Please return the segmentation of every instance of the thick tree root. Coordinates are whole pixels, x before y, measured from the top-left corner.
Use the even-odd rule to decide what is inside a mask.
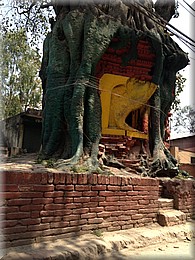
[[[177,160],[172,156],[170,152],[164,145],[165,144],[160,143],[155,149],[155,156],[153,157],[153,161],[150,165],[150,169],[148,173],[148,176],[153,177],[172,177],[170,178],[177,176],[179,172]]]

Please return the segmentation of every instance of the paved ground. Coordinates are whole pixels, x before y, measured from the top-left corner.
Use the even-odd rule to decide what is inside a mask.
[[[195,259],[195,255],[193,251],[195,234],[195,229],[194,222],[190,221],[185,224],[168,227],[162,227],[157,224],[148,227],[138,228],[114,232],[106,232],[102,234],[93,234],[85,235],[72,239],[63,238],[56,240],[54,237],[54,241],[38,243],[31,245],[23,246],[15,248],[9,248],[6,252],[2,253],[2,260],[34,260],[32,259],[41,260],[63,260],[61,259],[70,260],[112,260],[133,259],[137,260],[150,259],[173,259],[190,260]]]

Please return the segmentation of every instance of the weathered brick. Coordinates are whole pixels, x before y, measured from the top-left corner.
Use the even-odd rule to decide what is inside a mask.
[[[106,229],[109,231],[116,231],[121,230],[121,227],[119,226],[114,226],[116,227],[111,226]]]
[[[112,192],[114,191],[100,191],[99,194],[99,196],[104,196],[102,197],[106,196],[104,197],[108,196],[111,196],[116,195]]]
[[[65,196],[68,197],[81,197],[82,196],[82,192],[78,191],[67,191],[66,193],[65,191]]]
[[[121,190],[124,191],[132,191],[133,190],[133,186],[132,185],[129,185],[125,186],[121,186]]]
[[[88,179],[87,174],[78,174],[78,184],[87,184]]]
[[[43,192],[21,192],[21,193],[20,197],[23,198],[39,198],[43,197]]]
[[[31,218],[35,219],[33,218],[39,218],[40,216],[40,211],[32,211],[31,214]]]
[[[54,175],[54,184],[59,184],[60,182],[60,173],[59,172],[55,172]]]
[[[68,172],[65,177],[65,184],[72,184],[72,174],[68,174]]]
[[[77,184],[78,182],[77,183],[78,178],[78,174],[73,174],[72,178],[72,182],[73,184]]]
[[[120,186],[114,186],[108,185],[107,188],[108,191],[119,191],[120,190]]]
[[[137,220],[143,218],[145,216],[142,214],[136,214],[131,216],[132,220]]]
[[[65,208],[68,209],[73,209],[82,208],[82,203],[67,203],[66,205],[65,203]]]
[[[43,172],[45,173],[41,173],[41,184],[47,184],[48,180],[48,176],[47,172]]]
[[[54,191],[54,185],[34,185],[33,187],[34,191],[41,191],[45,192],[50,191]]]
[[[97,213],[97,216],[100,218],[106,218],[111,216],[111,212],[106,212],[105,211]]]
[[[78,191],[90,191],[91,187],[92,186],[86,185],[75,185],[75,190]]]
[[[15,227],[4,228],[3,233],[4,231],[5,236],[6,234],[19,233],[27,231],[27,227],[23,226],[13,226]]]
[[[148,205],[149,204],[149,200],[140,200],[137,202],[141,205]]]
[[[73,201],[74,199],[70,197],[66,198],[67,197],[61,197],[57,198],[54,198],[54,203],[65,203],[63,204],[69,203],[73,203]]]
[[[17,221],[20,223],[20,224],[25,226],[39,224],[41,223],[41,219],[40,218],[34,219],[28,218],[26,219],[22,219]]]
[[[76,220],[70,221],[70,226],[77,226],[87,224],[87,220],[85,219],[78,219],[80,220]]]
[[[99,224],[103,222],[104,221],[103,218],[91,218],[93,219],[88,219],[88,223],[91,224]]]
[[[10,199],[19,198],[20,197],[20,193],[18,192],[0,192],[0,198],[3,199]]]
[[[6,185],[1,185],[0,190],[6,192],[17,192],[18,190],[18,185],[14,184],[4,184]]]
[[[91,230],[98,229],[98,225],[96,224],[86,224],[88,225],[84,225],[80,228],[82,228],[82,230],[86,231],[84,230],[88,231],[86,230]]]
[[[82,195],[85,197],[94,197],[98,196],[98,191],[83,191]]]
[[[70,214],[68,215],[63,217],[63,220],[66,221],[71,221],[80,219],[80,215],[75,215],[77,214],[71,215]]]
[[[48,177],[48,183],[51,184],[53,183],[54,179],[54,173],[50,172],[47,173]]]
[[[47,210],[57,210],[64,209],[64,204],[48,204],[44,206],[44,209]]]
[[[0,212],[8,213],[13,212],[19,212],[19,206],[8,206],[10,207],[5,206],[0,208]]]
[[[40,224],[42,223],[34,225],[29,225],[28,227],[28,231],[35,231],[46,230],[50,228],[50,224],[48,223]]]
[[[11,220],[19,219],[23,219],[31,217],[30,216],[30,212],[18,212],[14,213],[7,213],[6,216],[7,219],[9,220],[13,219]]]
[[[73,191],[74,189],[74,185],[56,185],[56,190],[60,190],[69,191]]]
[[[53,222],[50,224],[51,228],[61,228],[68,227],[69,226],[69,222],[67,221],[61,221],[59,222]]]
[[[55,191],[51,192],[46,192],[44,193],[44,197],[48,198],[63,197],[65,193],[64,191]]]
[[[33,198],[32,200],[32,204],[36,204],[34,205],[39,204],[43,204],[43,205],[52,203],[53,202],[53,198]]]
[[[92,202],[101,202],[105,201],[106,197],[91,197],[90,200]]]
[[[70,209],[64,209],[60,210],[55,210],[54,212],[54,216],[63,216],[72,214],[72,210]]]
[[[98,202],[90,202],[86,203],[83,203],[83,207],[85,207],[88,208],[86,207],[92,208],[90,207],[95,208],[93,207],[98,207]]]
[[[2,228],[5,227],[5,228],[8,227],[12,227],[17,225],[18,224],[18,220],[8,220],[2,221],[1,219],[1,224]]]
[[[115,201],[119,201],[119,196],[114,196],[110,197],[106,197],[106,201],[113,201],[111,202]]]
[[[119,207],[117,206],[106,206],[105,209],[105,211],[118,211]]]
[[[83,219],[87,219],[94,218],[96,217],[96,213],[88,213],[84,214],[81,214],[81,218]]]
[[[98,207],[92,207],[94,208],[91,207],[89,208],[90,212],[102,212],[104,209],[104,207],[100,207],[96,206]]]
[[[100,174],[96,177],[98,177],[97,182],[99,184],[108,184],[109,182],[108,177],[104,175],[100,175]]]
[[[50,216],[54,216],[54,211],[52,210],[44,210],[40,211],[40,216],[43,217]]]
[[[31,203],[31,199],[11,199],[7,201],[7,205],[9,206],[13,206],[18,205],[16,206],[23,205],[29,205]]]
[[[96,186],[92,186],[91,189],[93,191],[105,191],[107,186],[105,185],[94,185]]]
[[[88,174],[88,184],[97,184],[97,176],[99,175],[95,174],[91,173],[93,174]]]
[[[82,198],[75,197],[74,200],[75,203],[83,203],[90,202],[90,197],[80,197]]]
[[[42,217],[41,220],[42,224],[43,223],[58,222],[62,220],[62,217],[60,216],[54,216],[56,217],[52,216],[50,217]]]
[[[110,185],[117,185],[118,183],[118,181],[117,176],[110,176]]]
[[[73,214],[84,214],[89,212],[89,208],[81,208],[77,209],[73,209]]]
[[[42,210],[44,206],[42,205],[31,205],[33,204],[29,205],[20,206],[20,211],[22,211],[26,212],[27,210],[27,212],[32,211],[37,211]]]

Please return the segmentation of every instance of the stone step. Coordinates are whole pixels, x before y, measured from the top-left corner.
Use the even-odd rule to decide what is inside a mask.
[[[171,226],[175,225],[184,224],[186,223],[187,218],[186,214],[181,211],[172,209],[173,210],[159,210],[157,217],[158,223],[162,226]]]
[[[165,198],[160,198],[158,199],[159,209],[161,209],[165,210],[172,209],[174,208],[174,201],[173,199]]]

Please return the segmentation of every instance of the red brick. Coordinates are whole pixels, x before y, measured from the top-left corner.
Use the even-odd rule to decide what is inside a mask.
[[[31,199],[10,199],[12,200],[8,200],[7,203],[8,206],[12,206],[19,205],[17,206],[22,205],[29,205],[31,203]]]
[[[54,184],[59,184],[60,182],[60,173],[54,173]]]
[[[78,182],[77,183],[78,175],[78,174],[73,174],[72,178],[72,182],[73,184],[77,184]]]
[[[53,183],[54,177],[54,173],[50,172],[47,173],[48,177],[48,183],[51,184]]]
[[[106,206],[105,209],[105,211],[116,211],[120,208],[117,206]]]
[[[37,211],[42,210],[44,206],[42,205],[31,205],[33,204],[29,205],[20,206],[20,211],[25,211],[23,212],[28,211]]]
[[[129,178],[125,177],[121,177],[121,185],[127,185],[131,184],[131,182]]]
[[[115,211],[113,212],[109,212],[112,214],[110,215],[114,217],[115,216],[119,216],[123,214],[123,211]]]
[[[50,210],[42,210],[41,212],[40,210],[40,215],[41,217],[54,216],[54,211]]]
[[[69,222],[67,221],[62,221],[58,222],[53,222],[49,225],[51,225],[51,228],[61,228],[68,227],[69,226]]]
[[[149,200],[139,200],[138,204],[139,203],[141,205],[148,205],[149,204]]]
[[[31,218],[35,219],[33,218],[39,218],[40,216],[40,211],[32,211],[31,214]]]
[[[99,194],[99,196],[105,196],[106,197],[107,196],[111,196],[116,195],[112,192],[114,191],[100,191]]]
[[[89,212],[89,208],[80,208],[78,209],[73,209],[73,214],[81,214],[88,213]]]
[[[108,185],[107,188],[108,191],[119,191],[120,190],[120,186],[114,186]]]
[[[66,198],[67,197],[61,197],[57,198],[54,198],[54,203],[65,203],[63,204],[68,203],[73,203],[73,201],[74,199],[70,197]]]
[[[106,212],[105,211],[97,213],[97,216],[101,218],[106,218],[111,216],[111,212]]]
[[[25,226],[26,225],[31,225],[40,224],[41,223],[41,219],[40,218],[34,219],[27,218],[29,219],[22,219],[18,221],[20,224]]]
[[[127,195],[130,196],[135,196],[139,194],[139,192],[137,191],[127,191]]]
[[[53,202],[53,198],[33,198],[32,200],[32,204],[36,204],[34,205],[39,204],[43,204],[43,205],[52,203]]]
[[[93,219],[88,219],[88,223],[91,224],[99,224],[103,222],[103,218],[91,218]]]
[[[69,191],[71,192],[67,191],[65,194],[66,197],[81,197],[82,196],[82,192],[76,191],[71,191],[73,192]]]
[[[0,198],[3,199],[10,199],[19,198],[20,197],[20,193],[18,192],[0,192]]]
[[[66,174],[65,183],[68,184],[72,184],[72,174]]]
[[[70,221],[70,226],[77,226],[87,224],[87,220],[85,219],[80,219],[78,220]]]
[[[74,209],[81,208],[82,207],[82,203],[68,203],[70,204],[65,204],[65,208],[68,209]]]
[[[124,191],[132,191],[133,190],[133,186],[131,185],[127,185],[129,186],[121,186],[121,190]]]
[[[58,222],[62,220],[62,217],[56,216],[58,217],[54,217],[52,216],[50,217],[42,217],[41,220],[42,224],[43,223]]]
[[[65,193],[64,191],[54,191],[52,192],[46,192],[44,193],[44,197],[49,198],[59,197],[63,197]]]
[[[83,191],[82,196],[83,196],[86,197],[84,196],[89,197],[94,197],[98,196],[98,191]]]
[[[110,176],[110,184],[113,185],[117,185],[118,183],[118,181],[117,176]]]
[[[36,231],[45,230],[50,228],[50,224],[49,223],[46,223],[42,224],[32,225],[28,226],[28,231]]]
[[[106,201],[113,201],[111,202],[115,201],[119,201],[119,196],[114,196],[110,197],[106,197]]]
[[[72,215],[68,215],[63,217],[63,220],[66,221],[71,221],[80,219],[80,215],[74,215],[76,214]]]
[[[98,202],[89,202],[87,203],[83,203],[83,207],[87,208],[88,207],[90,208],[93,207],[91,208],[98,207]]]
[[[62,190],[69,191],[73,191],[74,189],[74,185],[56,185],[56,190]]]
[[[88,185],[75,185],[75,190],[78,191],[90,191],[91,187]]]
[[[108,177],[104,175],[100,175],[100,174],[96,177],[98,177],[98,182],[96,183],[101,184],[109,184],[109,181],[107,181],[108,179]]]
[[[41,184],[47,184],[48,179],[48,175],[46,171],[45,173],[41,173]]]
[[[94,185],[96,186],[92,186],[91,189],[93,191],[105,191],[107,186],[105,185]]]
[[[83,203],[90,202],[90,197],[83,197],[79,198],[75,197],[74,200],[75,203]]]
[[[85,214],[81,214],[81,218],[84,219],[85,218],[86,219],[95,218],[96,217],[96,213],[87,213]]]
[[[90,212],[102,212],[104,209],[104,207],[93,207],[95,208],[90,207],[89,211],[90,209]]]
[[[72,214],[72,210],[70,209],[63,209],[61,210],[55,210],[54,212],[54,216],[61,216],[68,215]]]
[[[64,209],[64,204],[48,204],[44,206],[44,209],[47,210],[57,210]]]
[[[105,201],[106,197],[91,197],[90,200],[92,202],[101,202]]]
[[[35,192],[36,191],[41,191],[45,192],[50,191],[54,191],[54,185],[34,185],[33,187]]]
[[[143,218],[145,216],[142,214],[136,214],[131,216],[132,220],[137,220]]]
[[[87,184],[88,178],[87,179],[87,174],[78,174],[78,184]]]
[[[97,174],[92,174],[94,173],[88,175],[88,184],[97,184]]]
[[[14,212],[18,212],[19,211],[19,207],[17,206],[18,207],[14,206],[5,207],[7,206],[3,207],[2,208],[1,206],[0,211],[6,213]]]
[[[2,187],[0,189],[1,191],[8,192],[17,192],[18,190],[18,185],[14,184],[4,184],[6,185],[2,185]]]
[[[43,197],[43,192],[22,192],[20,197],[23,198],[39,198]]]
[[[96,224],[91,224],[89,225],[88,223],[87,225],[83,225],[82,227],[82,231],[83,230],[87,231],[85,230],[91,230],[98,229],[98,225]]]
[[[133,203],[125,205],[120,206],[120,210],[124,211],[134,209],[136,208],[134,207],[138,205],[134,204],[131,204]],[[140,207],[140,206],[139,205],[139,207]]]
[[[13,233],[9,235],[9,239],[10,241],[15,240],[19,239],[17,240],[25,239],[34,238],[39,236],[42,235],[42,231],[35,231],[37,232],[33,231],[35,232],[26,232],[13,234]]]
[[[18,220],[4,220],[6,221],[1,221],[1,224],[2,228],[11,227],[16,226],[18,224]]]
[[[41,181],[41,173],[18,172],[6,172],[5,177],[5,183],[8,184],[22,184],[26,185],[29,184],[33,184],[40,183]]]
[[[4,228],[3,233],[4,231],[5,236],[6,234],[21,233],[27,231],[27,227],[23,226],[13,226],[15,227]]]
[[[117,227],[110,226],[112,227],[108,227],[107,230],[110,231],[116,231],[121,230],[121,227],[119,226],[115,226]]]
[[[6,218],[10,220],[13,219],[13,220],[18,219],[23,219],[31,217],[30,216],[30,212],[18,212],[14,213],[8,213],[6,214]]]

